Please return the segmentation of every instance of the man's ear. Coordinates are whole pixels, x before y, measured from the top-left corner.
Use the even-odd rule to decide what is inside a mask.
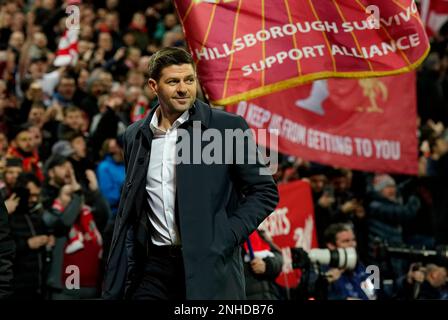
[[[148,85],[154,93],[157,93],[157,89],[158,85],[157,86],[157,81],[151,78],[149,79],[148,80]]]
[[[333,244],[329,242],[326,244],[328,249],[333,250],[337,249],[335,248],[337,247]]]

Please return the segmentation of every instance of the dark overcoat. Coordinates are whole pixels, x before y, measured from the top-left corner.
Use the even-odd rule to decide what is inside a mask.
[[[249,161],[251,156],[250,151],[254,144],[253,139],[243,139],[239,137],[232,147],[224,146],[221,151],[225,153],[222,163],[207,164],[202,160],[193,164],[194,151],[208,149],[213,141],[200,141],[199,146],[193,138],[193,132],[204,132],[209,129],[218,130],[224,137],[225,129],[248,129],[248,125],[242,117],[219,110],[213,109],[197,99],[191,109],[189,119],[179,127],[177,146],[177,156],[183,159],[190,157],[190,165],[184,161],[176,166],[176,212],[183,251],[187,299],[245,299],[245,289],[243,265],[241,257],[241,244],[275,208],[278,202],[278,191],[271,175],[263,175],[259,172],[265,165],[258,156],[255,161]],[[126,171],[126,178],[119,206],[106,272],[103,290],[103,299],[121,299],[129,297],[140,280],[145,259],[150,255],[151,227],[147,217],[149,209],[145,187],[153,134],[149,126],[154,110],[146,118],[133,124],[127,128],[124,138],[124,147]],[[245,146],[244,161],[236,159],[236,148]],[[189,148],[179,148],[180,145],[185,146],[185,142],[189,142]]]

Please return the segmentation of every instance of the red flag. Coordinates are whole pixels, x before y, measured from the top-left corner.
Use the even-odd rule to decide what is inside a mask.
[[[422,20],[425,24],[428,35],[432,36],[438,33],[443,24],[448,21],[448,0],[421,0],[421,12]]]
[[[314,80],[330,77],[356,77],[361,78],[397,74],[412,70],[419,65],[429,51],[428,39],[413,0],[371,0],[278,0],[246,1],[238,0],[220,1],[176,0],[175,4],[182,22],[189,47],[198,65],[198,73],[206,94],[212,103],[225,105],[275,92]],[[365,12],[370,4],[374,11]],[[372,19],[371,12],[378,13]]]
[[[276,280],[281,285],[289,287],[296,287],[300,278],[300,270],[292,270],[292,261],[290,248],[299,247],[307,251],[313,248],[317,247],[317,238],[315,228],[314,211],[310,185],[306,182],[302,181],[297,181],[287,184],[280,184],[278,188],[279,190],[280,201],[275,211],[265,219],[259,228],[265,230],[269,236],[271,236],[274,243],[282,249],[282,253],[284,260],[282,272]]]
[[[54,62],[54,65],[59,67],[62,66],[75,65],[78,57],[78,39],[79,29],[66,29],[59,42],[59,43]]]
[[[281,92],[233,105],[227,109],[242,115],[253,129],[266,129],[273,135],[277,129],[279,152],[330,165],[368,171],[393,172],[416,175],[418,166],[417,155],[417,138],[415,72],[403,75],[368,79],[332,79],[316,81],[312,84],[286,90]],[[262,144],[273,141],[269,134],[258,142]]]

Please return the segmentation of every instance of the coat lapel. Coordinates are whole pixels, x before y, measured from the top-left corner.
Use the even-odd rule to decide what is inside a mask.
[[[157,107],[155,107],[148,115],[139,127],[134,141],[127,142],[133,144],[129,160],[130,170],[128,173],[130,177],[127,184],[130,188],[127,192],[126,202],[121,219],[117,235],[113,238],[118,238],[118,234],[122,232],[125,226],[129,224],[130,215],[134,217],[133,222],[140,223],[141,212],[146,212],[146,192],[145,192],[147,172],[149,164],[153,134],[150,125],[151,120]],[[193,138],[193,121],[200,121],[203,128],[207,128],[209,124],[211,110],[209,106],[197,99],[189,112],[189,119],[179,127],[187,130],[188,134]],[[189,201],[188,198],[178,197],[178,195],[186,194],[183,191],[191,188],[194,181],[189,173],[188,169],[189,165],[183,165],[181,164],[176,166],[176,208],[176,212],[184,204]],[[115,244],[115,240],[112,246],[112,250]],[[193,139],[190,139],[191,144]]]

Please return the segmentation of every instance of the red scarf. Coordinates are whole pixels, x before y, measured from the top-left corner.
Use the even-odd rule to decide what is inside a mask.
[[[22,163],[23,171],[26,172],[31,172],[35,174],[36,176],[41,182],[44,181],[44,174],[43,176],[42,170],[40,166],[39,156],[36,150],[33,151],[31,156],[27,157],[23,156],[19,149],[15,148],[17,147],[10,146],[8,149],[6,157],[11,158],[19,158],[21,159],[23,164]]]

